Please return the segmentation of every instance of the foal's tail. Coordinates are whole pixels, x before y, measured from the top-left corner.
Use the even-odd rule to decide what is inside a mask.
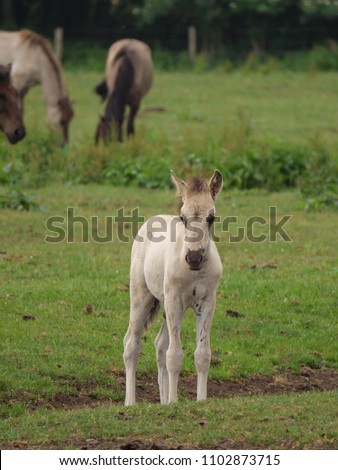
[[[150,325],[154,320],[156,316],[159,311],[161,304],[159,300],[155,298],[154,297],[154,302],[152,307],[150,308],[149,313],[146,320],[145,329],[147,330]]]

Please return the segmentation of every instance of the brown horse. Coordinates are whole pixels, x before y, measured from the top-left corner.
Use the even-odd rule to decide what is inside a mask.
[[[24,138],[26,133],[22,118],[22,113],[17,103],[18,97],[18,93],[12,86],[10,80],[10,73],[11,67],[10,65],[6,66],[0,65],[0,130],[4,132],[8,140],[12,145]]]
[[[139,108],[141,99],[149,90],[152,84],[153,66],[150,48],[143,42],[133,39],[125,39],[116,42],[110,47],[106,63],[105,78],[95,89],[96,93],[102,97],[103,101],[107,100],[104,116],[101,116],[96,133],[95,142],[98,143],[102,138],[105,142],[109,141],[110,136],[113,129],[117,131],[118,140],[122,143],[122,128],[126,104],[130,107],[130,112],[128,117],[127,130],[128,135],[134,134],[134,120]]]
[[[54,131],[61,130],[63,137],[63,143],[68,142],[68,130],[69,124],[74,114],[65,84],[61,66],[53,52],[50,43],[40,35],[28,30],[11,32],[0,31],[0,63],[12,63],[11,78],[12,83],[19,93],[19,105],[23,109],[23,99],[29,89],[34,85],[41,84],[48,111],[48,116],[51,126]]]

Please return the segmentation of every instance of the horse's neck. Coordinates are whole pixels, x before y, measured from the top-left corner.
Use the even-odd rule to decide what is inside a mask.
[[[54,66],[42,49],[40,52],[41,56],[40,65],[40,78],[46,103],[49,108],[57,107],[59,99],[65,95],[63,81],[60,69],[55,70],[56,64]]]

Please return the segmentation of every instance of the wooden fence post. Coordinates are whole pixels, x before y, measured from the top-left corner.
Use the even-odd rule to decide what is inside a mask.
[[[196,27],[194,26],[189,26],[188,31],[188,52],[190,60],[194,63],[196,58],[197,48],[197,40]]]
[[[58,58],[60,62],[62,62],[63,48],[63,28],[61,27],[59,27],[54,30],[54,47],[55,53]]]

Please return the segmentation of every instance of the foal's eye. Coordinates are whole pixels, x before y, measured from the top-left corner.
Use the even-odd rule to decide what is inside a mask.
[[[185,226],[187,222],[187,217],[186,217],[182,215],[181,214],[180,219]]]
[[[213,223],[215,219],[215,216],[212,214],[211,214],[206,218],[208,219],[206,219],[209,226],[211,226]]]

